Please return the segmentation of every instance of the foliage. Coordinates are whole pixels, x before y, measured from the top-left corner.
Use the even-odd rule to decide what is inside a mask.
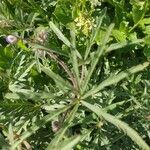
[[[77,0],[73,1],[69,0],[29,0],[25,1],[21,0],[2,0],[0,4],[0,108],[0,149],[5,150],[41,149],[54,150],[94,150],[103,149],[110,150],[122,149],[126,150],[133,149],[140,149],[149,150],[150,140],[149,124],[150,118],[149,107],[150,109],[150,73],[149,69],[150,49],[150,4],[149,0],[131,0],[127,1],[123,0]],[[5,38],[9,35],[14,36],[17,41],[11,43]]]

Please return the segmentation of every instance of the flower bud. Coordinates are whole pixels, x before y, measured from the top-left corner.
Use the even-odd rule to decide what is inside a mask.
[[[16,43],[18,39],[17,38],[17,37],[13,35],[9,35],[6,37],[6,41],[11,44],[12,44]]]

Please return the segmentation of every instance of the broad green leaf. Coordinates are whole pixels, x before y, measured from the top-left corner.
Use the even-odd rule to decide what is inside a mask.
[[[96,86],[86,93],[85,94],[82,98],[84,99],[88,97],[89,96],[93,95],[101,90],[102,90],[106,87],[111,85],[114,84],[118,83],[118,82],[127,77],[130,75],[143,70],[150,65],[150,62],[144,62],[143,64],[139,64],[139,65],[132,67],[131,68],[126,70],[127,71],[122,71],[122,72],[116,75],[110,77],[102,82],[97,86]]]
[[[5,48],[0,46],[0,67],[6,69],[8,69],[10,67],[13,60],[14,54],[12,50],[12,47],[10,46],[5,47]]]
[[[133,129],[126,123],[118,119],[114,116],[104,111],[103,110],[103,109],[97,106],[95,106],[91,104],[84,101],[81,101],[81,103],[93,112],[97,114],[99,117],[103,117],[104,119],[112,124],[123,131],[126,134],[141,148],[145,150],[149,150],[150,148],[148,145],[137,132]]]
[[[147,0],[144,1],[146,2],[142,1],[144,2],[140,2],[139,0],[135,1],[133,1],[132,4],[132,13],[133,19],[135,23],[140,22],[138,21],[142,19],[140,18],[143,18],[144,15],[146,10],[146,6]]]
[[[141,24],[150,24],[150,18],[143,18],[140,23]]]

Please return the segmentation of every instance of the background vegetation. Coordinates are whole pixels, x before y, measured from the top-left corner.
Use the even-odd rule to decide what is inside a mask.
[[[149,67],[150,51],[150,0],[56,0],[1,0],[0,7],[0,149],[5,150],[31,150],[69,150],[73,149],[78,150],[141,150],[150,150],[150,133],[149,127],[150,119],[150,71]],[[12,35],[12,39],[10,40],[8,35]]]

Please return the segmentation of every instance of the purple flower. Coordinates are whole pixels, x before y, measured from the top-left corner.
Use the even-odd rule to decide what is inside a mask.
[[[9,35],[6,37],[6,41],[11,44],[12,44],[16,43],[18,39],[17,38],[17,37],[13,35]]]

